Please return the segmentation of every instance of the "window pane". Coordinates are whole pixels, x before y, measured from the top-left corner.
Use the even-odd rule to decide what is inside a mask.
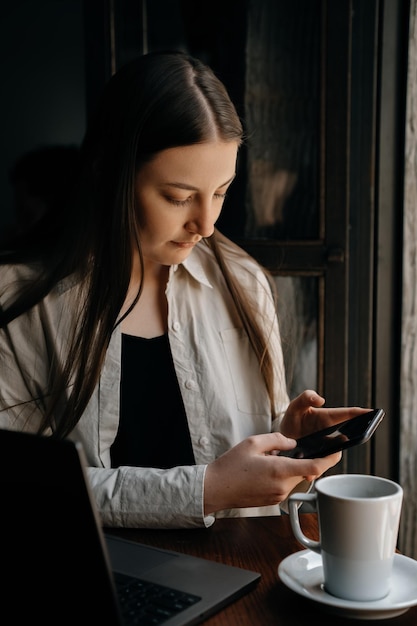
[[[318,183],[320,107],[320,0],[249,0],[246,69],[245,116],[248,135],[247,162],[248,179],[246,236],[280,239],[318,238]]]
[[[274,278],[278,293],[278,313],[282,338],[284,357],[287,374],[288,389],[291,399],[306,389],[317,389],[318,385],[317,368],[317,338],[318,298],[317,294],[318,278],[303,277],[277,276]]]

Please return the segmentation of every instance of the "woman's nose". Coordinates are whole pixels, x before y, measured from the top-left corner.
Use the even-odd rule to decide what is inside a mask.
[[[186,225],[187,229],[190,232],[200,235],[202,237],[208,237],[212,235],[214,230],[214,225],[218,217],[220,212],[217,207],[213,207],[211,203],[201,203],[193,213]]]

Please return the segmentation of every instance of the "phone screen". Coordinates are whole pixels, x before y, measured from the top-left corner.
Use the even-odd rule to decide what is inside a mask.
[[[285,456],[295,458],[314,458],[323,457],[333,453],[368,441],[382,420],[385,414],[384,409],[375,409],[340,423],[298,439],[296,447],[290,450],[280,451],[280,456]]]

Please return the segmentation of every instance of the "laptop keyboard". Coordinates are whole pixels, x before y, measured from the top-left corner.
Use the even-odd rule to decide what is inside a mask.
[[[170,618],[202,599],[198,596],[129,576],[118,572],[113,572],[123,619],[126,626],[151,626],[163,624]]]

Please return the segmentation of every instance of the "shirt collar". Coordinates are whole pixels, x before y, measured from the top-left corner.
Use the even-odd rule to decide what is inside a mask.
[[[209,280],[207,274],[201,261],[201,256],[199,253],[199,249],[201,244],[199,244],[191,253],[180,265],[184,267],[187,272],[196,280],[207,287],[212,288],[212,285]],[[172,271],[176,272],[178,268],[178,265],[172,266]]]
[[[214,288],[208,278],[207,274],[201,261],[202,256],[204,253],[201,246],[205,244],[198,244],[186,259],[180,264],[194,279],[208,287]],[[63,279],[57,286],[59,293],[63,293],[73,287],[77,282],[76,277],[72,275]],[[170,275],[176,272],[179,266],[180,265],[171,265]]]

